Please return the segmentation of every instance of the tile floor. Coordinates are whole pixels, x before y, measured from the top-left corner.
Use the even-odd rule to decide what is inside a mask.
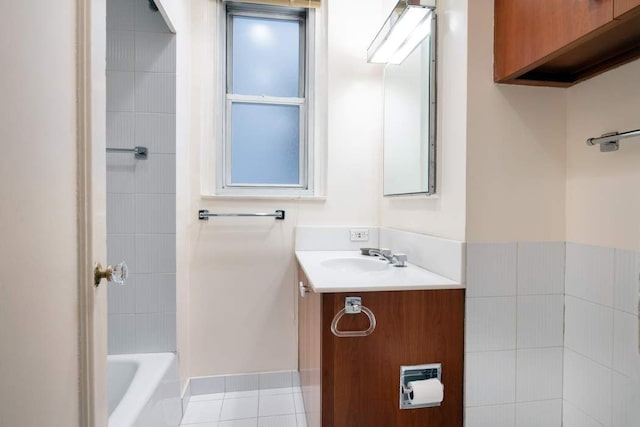
[[[300,387],[288,387],[286,388],[264,389],[258,390],[197,395],[191,397],[182,421],[181,427],[306,427],[307,425],[304,413],[304,407]]]

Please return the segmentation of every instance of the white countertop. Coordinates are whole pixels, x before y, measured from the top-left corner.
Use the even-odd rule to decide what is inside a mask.
[[[377,291],[426,290],[451,289],[464,289],[464,285],[407,262],[407,267],[397,267],[387,264],[376,271],[356,271],[352,269],[346,269],[328,267],[326,261],[333,259],[358,259],[370,261],[376,260],[372,257],[361,255],[360,251],[295,251],[296,257],[300,265],[310,282],[308,285],[317,293],[347,292],[354,291],[368,292]],[[378,261],[382,264],[387,262],[383,260]]]

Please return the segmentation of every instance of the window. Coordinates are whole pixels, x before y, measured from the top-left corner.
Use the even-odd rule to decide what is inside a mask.
[[[308,10],[240,3],[226,3],[226,12],[224,122],[217,190],[219,194],[244,195],[290,195],[312,194],[312,146],[309,136],[309,75]]]

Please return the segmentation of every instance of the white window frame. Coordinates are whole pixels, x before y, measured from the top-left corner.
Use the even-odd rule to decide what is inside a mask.
[[[268,197],[308,197],[314,195],[313,95],[313,78],[315,46],[314,40],[315,28],[315,14],[313,10],[252,4],[226,2],[221,15],[220,69],[221,101],[221,136],[218,140],[216,170],[216,195],[223,196]],[[301,49],[306,53],[301,57],[300,90],[305,97],[277,97],[241,95],[230,93],[232,74],[232,64],[227,63],[228,52],[231,46],[231,28],[229,23],[233,15],[250,16],[279,19],[301,20],[304,29],[301,35]],[[261,184],[231,183],[231,109],[233,103],[243,103],[287,105],[299,106],[300,116],[299,181],[295,184]]]

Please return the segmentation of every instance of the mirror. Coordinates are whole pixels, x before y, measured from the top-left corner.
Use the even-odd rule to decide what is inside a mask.
[[[435,190],[435,58],[433,52],[435,48],[434,37],[429,35],[400,65],[386,65],[384,76],[384,179],[383,192],[384,196],[419,194],[433,194]]]

